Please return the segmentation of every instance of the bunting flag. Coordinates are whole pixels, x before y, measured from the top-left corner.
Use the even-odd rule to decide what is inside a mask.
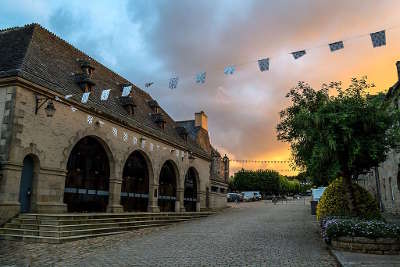
[[[206,72],[200,72],[202,73],[198,73],[196,77],[196,83],[200,84],[204,84],[206,79]]]
[[[343,41],[339,41],[337,42],[336,42],[329,44],[330,50],[332,52],[345,48],[344,47]]]
[[[261,72],[268,71],[269,69],[269,58],[266,58],[258,60],[258,63],[259,69]]]
[[[169,84],[169,88],[172,89],[176,89],[177,87],[179,78],[178,77],[174,77],[170,79]]]
[[[145,87],[147,88],[154,84],[154,82],[147,82],[149,83],[145,83]]]
[[[153,151],[154,147],[153,143],[150,143],[149,149],[151,150],[149,151]]]
[[[103,90],[101,94],[101,100],[104,101],[108,100],[108,99],[110,92],[111,89],[105,89],[107,90]]]
[[[90,92],[86,92],[82,95],[81,102],[82,103],[87,103],[87,102],[89,98]]]
[[[128,133],[124,132],[123,133],[123,139],[126,143],[128,140]]]
[[[229,66],[225,67],[224,72],[224,74],[229,75],[233,75],[235,71],[235,66],[231,65],[233,66]]]
[[[69,95],[65,95],[65,99],[68,99],[72,97],[74,95],[70,94],[67,94]]]
[[[145,145],[146,141],[144,139],[141,144],[142,149],[146,148],[145,147]]]
[[[88,124],[92,124],[93,122],[93,116],[89,115],[88,114],[87,119]]]
[[[127,86],[123,87],[122,97],[125,97],[129,95],[131,91],[132,87],[131,84],[130,86]]]
[[[78,109],[72,106],[71,107],[72,112],[78,111],[76,110]]]
[[[137,145],[138,140],[137,137],[134,136],[133,139],[133,144],[136,145]]]
[[[305,55],[306,53],[306,51],[305,50],[301,50],[299,51],[293,52],[291,53],[294,59],[297,59]]]
[[[114,127],[112,127],[112,132],[114,136],[117,136],[118,134],[118,130]]]
[[[384,46],[386,45],[386,41],[385,30],[381,30],[383,31],[380,31],[373,33],[370,34],[372,42],[374,48],[377,47]]]
[[[60,98],[57,96],[55,96],[55,100],[58,101],[60,101]]]

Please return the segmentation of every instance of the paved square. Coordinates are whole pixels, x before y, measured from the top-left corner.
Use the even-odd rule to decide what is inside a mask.
[[[31,260],[33,266],[209,266],[337,266],[335,261],[320,238],[315,217],[310,215],[310,205],[302,200],[298,200],[274,205],[268,201],[234,204],[231,208],[211,217],[160,228],[137,231],[125,234],[78,241],[58,245],[44,244],[25,244],[20,242],[0,241],[0,265],[22,266]]]

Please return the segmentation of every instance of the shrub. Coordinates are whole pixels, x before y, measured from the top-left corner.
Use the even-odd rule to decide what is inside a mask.
[[[362,220],[354,218],[343,218],[325,217],[321,222],[321,229],[324,240],[328,243],[330,242],[332,238],[335,238],[343,236],[360,237],[373,238],[371,239],[380,238],[399,238],[400,234],[400,226],[393,224],[386,223],[382,221],[378,220]]]
[[[338,178],[331,183],[326,189],[320,199],[317,208],[317,219],[320,220],[327,216],[345,216],[352,217],[357,216],[361,218],[368,219],[380,219],[381,217],[376,200],[373,197],[369,192],[357,184],[353,183],[352,187],[354,194],[354,205],[358,213],[356,214],[351,214],[349,208],[348,201],[346,197],[346,192],[344,187],[342,178]]]

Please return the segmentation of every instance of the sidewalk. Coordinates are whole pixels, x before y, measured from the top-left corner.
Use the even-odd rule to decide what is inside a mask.
[[[345,251],[331,250],[332,254],[336,257],[337,261],[341,264],[342,267],[357,266],[369,266],[367,267],[373,266],[396,267],[400,266],[400,255],[379,255],[359,253],[347,252]]]

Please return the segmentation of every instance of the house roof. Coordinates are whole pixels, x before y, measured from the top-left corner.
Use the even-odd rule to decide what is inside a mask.
[[[88,103],[84,104],[88,108],[99,111],[127,124],[159,138],[179,145],[204,157],[211,156],[193,140],[189,138],[186,143],[179,135],[176,129],[179,125],[160,107],[166,121],[165,128],[161,129],[152,119],[152,110],[148,102],[153,100],[149,94],[87,55],[38,24],[30,24],[23,27],[18,27],[0,30],[0,78],[14,76],[18,76],[63,95],[74,94],[73,100],[80,102],[82,90],[76,81],[76,74],[82,73],[81,61],[88,61],[94,69],[91,79],[95,84],[90,96]],[[120,100],[122,85],[131,84],[135,107],[134,115],[129,115],[121,104]],[[100,97],[102,89],[111,89],[108,101],[101,101]]]

